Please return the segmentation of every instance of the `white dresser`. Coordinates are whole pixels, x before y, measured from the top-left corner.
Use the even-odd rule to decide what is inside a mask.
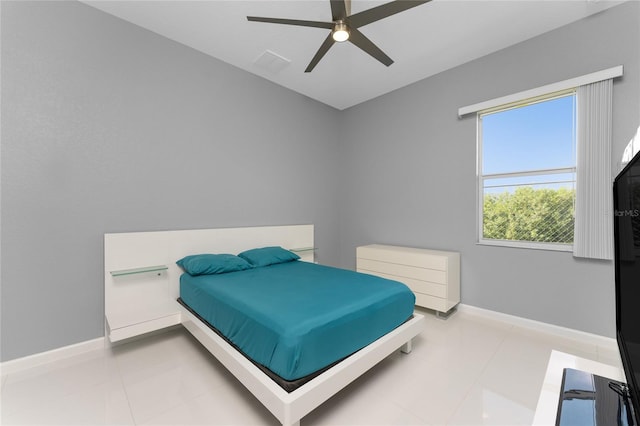
[[[371,274],[402,282],[412,289],[416,297],[416,305],[435,310],[438,316],[449,311],[460,302],[460,253],[454,252],[375,244],[357,247],[357,271]]]

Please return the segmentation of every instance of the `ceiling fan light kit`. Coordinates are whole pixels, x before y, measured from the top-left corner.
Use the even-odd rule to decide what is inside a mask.
[[[394,61],[388,56],[361,32],[358,28],[431,1],[432,0],[395,0],[355,14],[350,14],[351,6],[351,0],[330,0],[332,16],[332,22],[313,21],[290,19],[247,16],[248,21],[291,25],[330,29],[330,33],[318,50],[304,72],[311,72],[335,42],[343,42],[347,40],[386,66],[390,66]]]
[[[335,42],[343,42],[348,40],[349,38],[349,31],[347,25],[341,21],[337,23],[336,24],[332,32],[332,36]]]

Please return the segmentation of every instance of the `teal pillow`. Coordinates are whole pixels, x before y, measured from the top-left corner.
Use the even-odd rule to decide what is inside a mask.
[[[184,271],[193,276],[219,274],[250,269],[252,266],[245,260],[237,256],[230,254],[199,254],[184,257],[176,262]]]
[[[271,247],[266,247],[253,249],[242,252],[238,256],[244,259],[252,265],[252,267],[259,267],[288,262],[300,259],[298,255],[290,251],[278,246]]]

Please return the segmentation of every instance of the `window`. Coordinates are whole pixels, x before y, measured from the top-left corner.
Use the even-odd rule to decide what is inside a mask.
[[[478,114],[479,235],[479,243],[521,247],[563,250],[571,251],[574,238],[574,210],[576,171],[575,138],[575,91],[571,90],[538,98],[533,101],[512,104],[483,111]]]
[[[572,250],[575,257],[611,259],[613,255],[611,218],[612,214],[611,191],[611,169],[613,80],[623,75],[623,65],[614,67],[458,108],[458,116],[462,118],[469,114],[478,113],[478,213],[479,243],[565,250]],[[512,228],[512,232],[493,235],[484,232],[485,215],[484,204],[486,190],[487,200],[501,193],[506,197],[521,187],[532,191],[546,187],[558,194],[562,187],[574,193],[575,215],[534,214],[535,210],[531,206],[528,211],[514,202],[512,207],[498,198],[495,204],[500,208],[507,206],[506,211],[496,215],[495,221],[502,220],[503,224],[495,228]],[[537,143],[525,146],[505,160],[512,163],[500,163],[500,147],[513,147],[510,143],[498,140],[497,149],[490,149],[490,136],[491,122],[494,117],[507,116],[510,110],[525,110],[537,104],[543,107],[564,96],[571,100],[571,109],[562,110],[567,114],[531,114],[527,117],[536,125],[513,134],[513,146],[518,146],[520,139],[529,139],[535,134],[541,134]],[[551,233],[543,227],[530,225],[534,222],[552,224],[568,218],[574,221],[573,239],[568,229],[566,243],[560,238],[550,237]],[[560,117],[566,117],[561,122],[571,124],[571,141],[552,143],[543,130],[560,121]],[[535,229],[524,238],[517,232],[518,224],[512,224],[517,214],[525,212],[532,218],[519,227]],[[577,153],[570,165],[562,159],[569,158],[552,151],[559,146],[569,147],[577,144]],[[519,165],[525,159],[553,163],[559,162],[561,165]],[[549,149],[546,154],[527,150],[531,147]],[[489,146],[485,153],[483,143]],[[546,175],[547,181],[540,181]],[[572,173],[575,177],[568,180]]]

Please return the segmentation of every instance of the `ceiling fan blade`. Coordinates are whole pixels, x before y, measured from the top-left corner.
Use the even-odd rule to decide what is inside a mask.
[[[347,15],[345,0],[330,0],[331,9],[332,13],[332,17],[333,21],[342,21],[346,19]]]
[[[328,36],[320,47],[304,72],[306,73],[311,72],[326,53],[335,42],[331,34],[328,35]]]
[[[323,22],[317,21],[299,20],[289,19],[273,18],[261,17],[247,16],[247,21],[281,24],[300,26],[310,27],[314,27],[328,29],[333,29],[334,24],[331,22]]]
[[[357,28],[377,21],[431,1],[432,0],[394,0],[394,1],[360,12],[348,17],[347,20],[348,25],[352,28]]]
[[[390,66],[394,61],[358,30],[352,27],[350,33],[349,41],[385,65]]]

